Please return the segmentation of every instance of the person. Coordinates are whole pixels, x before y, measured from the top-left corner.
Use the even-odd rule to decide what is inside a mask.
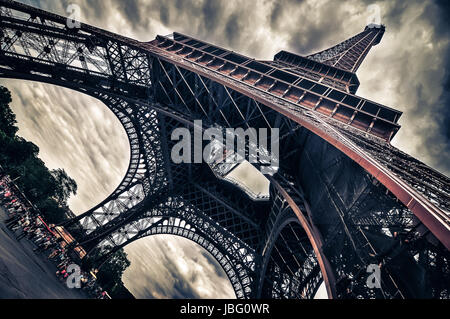
[[[6,208],[13,208],[15,203],[18,201],[16,200],[18,199],[14,198],[12,200],[7,203]]]
[[[38,235],[34,240],[34,244],[37,246],[38,246],[47,239],[47,235],[44,233],[42,233]]]
[[[4,195],[3,194],[2,205],[5,205],[9,203],[11,199],[12,193],[8,190],[7,189]]]
[[[56,275],[61,281],[69,276],[68,275],[66,268],[65,268],[61,270],[58,270],[56,273]]]
[[[10,229],[10,228],[18,222],[22,217],[18,212],[14,212],[7,220],[5,220],[6,227]]]
[[[62,262],[57,265],[57,267],[59,270],[66,269],[70,262],[70,261],[67,257],[66,259],[62,261]]]
[[[38,246],[38,247],[33,250],[36,252],[43,252],[47,250],[53,245],[52,241],[50,237],[47,237],[45,241]]]
[[[24,218],[19,221],[20,227],[24,228],[28,227],[31,223],[30,217],[29,214],[25,214]]]
[[[62,250],[60,249],[54,249],[50,255],[49,254],[48,259],[50,259],[50,260],[54,258],[60,254]]]
[[[32,241],[33,243],[35,239],[43,233],[43,229],[38,226],[32,231],[32,232],[29,237],[28,239]]]
[[[36,216],[35,221],[35,225],[38,227],[42,227],[44,226],[42,221],[39,216]]]
[[[58,255],[55,259],[54,261],[58,263],[61,262],[62,262],[68,258],[67,255],[68,254],[64,251]]]
[[[15,223],[9,228],[15,232],[21,227],[23,228],[28,226],[30,223],[30,222],[29,218],[27,214],[26,214],[20,218],[17,222],[18,223]]]

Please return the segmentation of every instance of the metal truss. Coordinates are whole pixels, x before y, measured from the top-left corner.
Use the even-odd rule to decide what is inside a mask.
[[[230,90],[234,90],[263,104],[277,110],[281,105],[286,105],[295,110],[312,110],[314,114],[323,114],[337,121],[356,128],[367,133],[389,141],[393,138],[400,127],[397,123],[402,113],[395,110],[350,94],[344,91],[340,91],[327,83],[313,82],[300,73],[281,70],[238,54],[214,46],[175,32],[172,38],[159,36],[150,43],[159,60],[165,61],[162,72],[156,69],[163,63],[154,65],[154,73],[166,75],[167,83],[160,85],[162,91],[169,91],[174,86],[178,87],[177,93],[168,102],[181,100],[182,104],[187,108],[187,104],[180,92],[191,82],[188,74],[197,74],[227,87],[223,95],[218,92],[217,98],[212,102],[216,105],[218,97],[227,98]],[[325,72],[328,76],[338,77],[349,86],[353,85],[352,73],[321,64],[317,70],[310,69],[320,74],[323,65],[329,69]],[[203,114],[207,113],[206,107],[201,102],[200,98],[196,97],[194,105],[200,108]],[[182,70],[184,76],[176,76],[176,72],[169,73],[176,78],[170,79],[168,71],[172,67]],[[309,63],[320,64],[312,60],[301,58],[307,61],[306,66],[310,68]],[[198,90],[191,90],[195,83],[191,83],[188,94]],[[240,117],[244,117],[241,111]]]
[[[136,112],[139,108],[132,104],[120,99],[106,97],[98,97],[111,109],[120,110],[118,117],[127,132],[130,143],[130,163],[125,176],[115,191],[104,201],[83,214],[72,220],[66,226],[74,223],[80,221],[89,234],[97,228],[110,222],[114,219],[140,203],[148,196],[161,190],[162,185],[167,182],[166,173],[162,164],[164,161],[162,151],[161,142],[159,138],[158,115],[152,110],[147,110],[145,116],[142,111]]]
[[[260,226],[246,216],[248,212],[242,209],[251,209],[256,216],[255,209],[248,206],[238,207],[227,201],[226,194],[220,194],[219,190],[203,185],[191,183],[188,188],[176,191],[174,195],[170,195],[150,209],[142,207],[138,220],[134,218],[128,222],[97,244],[92,245],[106,248],[104,254],[95,262],[100,265],[118,250],[141,238],[161,234],[168,234],[180,236],[191,240],[202,246],[216,259],[226,272],[236,293],[237,298],[248,298],[252,296],[252,289],[255,278],[257,245],[259,244]]]
[[[389,144],[381,142],[375,139],[373,140],[359,134],[350,133],[348,130],[340,130],[345,137],[350,139],[359,147],[367,152],[387,169],[391,171],[397,176],[405,180],[418,192],[442,210],[442,217],[448,220],[450,213],[450,182],[447,177],[407,154]]]
[[[439,292],[431,291],[429,286],[435,271],[435,265],[418,260],[414,247],[420,246],[429,249],[438,249],[440,258],[448,262],[449,255],[447,250],[435,240],[423,223],[386,188],[371,176],[359,168],[347,157],[329,145],[318,146],[318,136],[310,135],[304,142],[302,152],[298,159],[302,164],[301,172],[296,176],[301,180],[294,184],[302,185],[309,200],[312,220],[322,235],[323,241],[322,250],[330,264],[336,278],[336,297],[343,298],[409,298],[438,297],[447,293],[445,288]],[[379,265],[381,269],[383,289],[368,289],[366,284],[367,270],[370,265]],[[442,280],[448,280],[448,269],[444,267],[438,270]],[[401,265],[408,265],[410,274],[401,273]],[[414,278],[425,277],[425,281],[413,286]],[[314,184],[305,181],[314,180]],[[440,285],[438,282],[431,285]]]
[[[265,245],[262,252],[262,259],[261,272],[259,277],[258,298],[293,299],[312,299],[316,294],[319,287],[322,282],[322,275],[321,268],[317,260],[316,255],[309,239],[304,229],[285,196],[277,189],[272,186],[271,195],[273,206],[266,227],[266,234]]]
[[[366,29],[361,33],[329,49],[311,55],[307,57],[318,62],[352,72],[356,72],[371,48],[373,46],[379,43],[385,31],[385,27],[383,26],[372,25],[366,27]]]
[[[282,51],[271,61],[258,61],[178,33],[170,37],[158,37],[150,43],[143,43],[83,24],[79,28],[69,29],[66,18],[9,0],[0,0],[0,76],[42,82],[69,88],[98,98],[115,114],[125,128],[130,144],[130,162],[126,175],[115,191],[97,206],[67,223],[67,228],[80,222],[87,235],[77,241],[90,252],[100,248],[102,255],[96,262],[101,265],[113,254],[132,242],[151,235],[170,234],[190,239],[203,247],[216,258],[229,277],[238,298],[313,298],[323,281],[331,298],[397,298],[420,297],[448,298],[450,285],[449,252],[449,179],[388,144],[400,127],[398,123],[401,112],[354,95],[359,85],[355,72],[372,46],[380,42],[385,27],[371,25],[362,33],[333,48],[306,58]],[[270,199],[254,196],[218,177],[213,168],[205,164],[174,164],[169,157],[175,142],[170,137],[174,129],[182,127],[192,130],[194,120],[202,119],[204,127],[280,129],[280,171],[272,177]],[[381,266],[382,289],[371,289],[366,285],[367,267],[374,264]],[[271,152],[270,146],[257,145],[258,152]],[[254,165],[260,168],[266,164],[261,162]]]

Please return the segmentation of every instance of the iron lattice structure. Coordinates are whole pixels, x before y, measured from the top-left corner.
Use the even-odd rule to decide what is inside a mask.
[[[88,235],[77,240],[90,252],[100,246],[104,253],[98,262],[103,262],[112,254],[135,240],[157,234],[170,234],[185,237],[199,244],[212,254],[226,271],[238,298],[312,298],[323,281],[331,298],[404,298],[419,297],[448,298],[450,285],[449,253],[450,241],[450,183],[448,178],[392,146],[390,142],[399,129],[400,112],[355,95],[360,83],[355,73],[369,50],[381,40],[385,30],[383,26],[369,25],[363,32],[331,49],[305,57],[283,51],[276,55],[273,61],[258,61],[179,33],[144,43],[83,24],[78,28],[68,28],[66,18],[9,0],[0,0],[0,76],[53,84],[87,94],[100,100],[114,113],[124,126],[131,146],[130,164],[124,179],[113,193],[100,204],[69,222],[67,227],[81,222]],[[169,136],[175,128],[185,127],[192,130],[194,121],[201,119],[206,127],[280,129],[280,171],[270,178],[270,198],[258,198],[217,177],[206,164],[175,164],[169,159],[173,143]],[[370,264],[381,265],[381,289],[370,289],[366,284]]]

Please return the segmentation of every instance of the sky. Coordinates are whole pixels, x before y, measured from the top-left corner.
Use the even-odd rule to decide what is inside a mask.
[[[175,31],[195,37],[258,59],[270,60],[282,49],[305,55],[330,47],[362,31],[371,17],[370,4],[376,4],[380,10],[381,23],[386,24],[386,32],[381,44],[373,48],[357,73],[361,83],[358,95],[404,112],[400,122],[402,128],[395,138],[393,144],[448,176],[450,175],[450,122],[449,39],[450,3],[445,0],[424,1],[420,0],[391,1],[351,0],[347,1],[325,0],[191,0],[21,0],[26,3],[63,15],[71,14],[67,10],[69,4],[77,4],[81,9],[81,21],[142,41],[151,41],[157,34],[166,35]],[[17,116],[20,135],[40,146],[40,156],[50,168],[63,168],[78,182],[78,195],[70,199],[69,205],[77,214],[86,211],[110,194],[122,179],[128,166],[129,148],[125,132],[120,123],[104,105],[92,98],[64,89],[48,85],[14,80],[0,80],[0,84],[8,87],[13,93],[12,107]],[[137,298],[232,298],[234,294],[225,274],[211,256],[198,246],[184,239],[167,236],[160,236],[135,242],[126,249],[132,264],[124,276],[124,282]]]

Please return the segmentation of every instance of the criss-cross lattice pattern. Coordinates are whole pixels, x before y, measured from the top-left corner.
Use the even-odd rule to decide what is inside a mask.
[[[143,43],[84,24],[77,28],[68,27],[66,18],[9,0],[0,0],[0,77],[37,81],[69,88],[98,98],[115,114],[124,127],[130,143],[130,163],[124,178],[115,191],[100,204],[66,224],[69,229],[74,225],[82,225],[87,233],[77,241],[90,252],[99,248],[103,251],[98,263],[104,263],[113,253],[134,241],[151,235],[170,234],[185,237],[201,245],[215,257],[228,275],[238,298],[312,298],[323,281],[332,298],[397,298],[420,297],[448,298],[450,282],[449,255],[449,179],[388,144],[398,130],[401,112],[354,95],[359,84],[355,72],[371,47],[381,39],[384,27],[370,25],[364,32],[333,48],[305,58],[283,51],[271,62],[258,61],[178,33],[170,37],[160,37],[149,43]],[[178,128],[192,129],[194,121],[202,119],[205,127],[264,129],[279,128],[280,172],[272,178],[270,198],[261,196],[217,176],[207,164],[176,164],[171,160],[172,132]],[[374,264],[381,265],[382,289],[371,289],[366,285],[367,267]],[[258,153],[269,153],[273,145],[258,145]],[[268,163],[259,162],[254,165],[260,168]]]

